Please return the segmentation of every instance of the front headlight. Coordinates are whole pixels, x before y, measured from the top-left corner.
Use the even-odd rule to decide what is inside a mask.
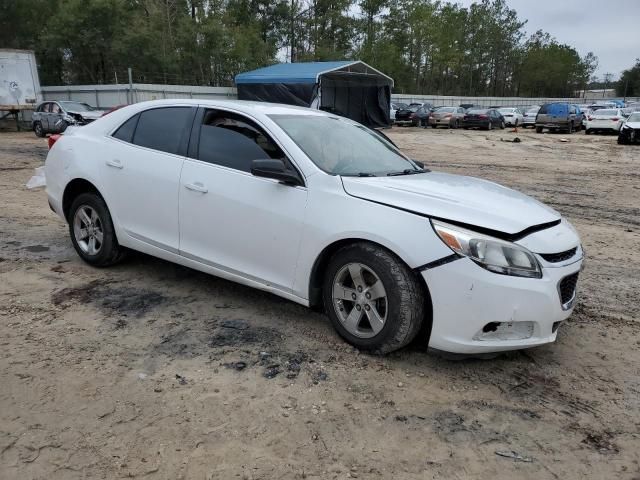
[[[432,220],[433,228],[442,241],[456,253],[469,258],[482,267],[495,273],[514,276],[533,278],[541,278],[542,274],[540,266],[533,253],[519,245],[438,221]]]
[[[71,124],[75,124],[77,122],[76,118],[75,118],[69,114],[65,113],[64,115],[63,113],[62,119],[66,122]]]

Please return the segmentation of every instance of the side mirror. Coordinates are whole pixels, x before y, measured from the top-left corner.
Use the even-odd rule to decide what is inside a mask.
[[[283,161],[278,159],[260,159],[251,161],[251,174],[258,177],[270,178],[278,180],[284,184],[294,186],[303,185],[302,181],[296,172],[287,169]]]

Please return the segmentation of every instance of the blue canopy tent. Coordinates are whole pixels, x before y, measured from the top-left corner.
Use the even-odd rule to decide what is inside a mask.
[[[372,127],[389,126],[390,98],[393,79],[361,61],[332,61],[321,62],[282,63],[239,74],[235,78],[239,99],[289,104],[320,109],[338,114]]]

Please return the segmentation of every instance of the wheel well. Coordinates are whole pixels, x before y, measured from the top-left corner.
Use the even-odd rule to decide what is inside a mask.
[[[309,284],[309,306],[315,310],[323,310],[322,285],[326,269],[332,256],[340,249],[348,245],[358,243],[369,243],[383,249],[390,251],[389,249],[378,243],[367,240],[354,238],[337,241],[327,246],[320,254],[315,261],[311,272]],[[419,272],[415,271],[417,277],[424,290],[425,298],[425,317],[428,321],[422,326],[428,341],[430,335],[432,316],[432,301],[429,289],[424,278]]]
[[[81,194],[90,192],[95,193],[102,198],[101,194],[95,186],[90,182],[84,179],[76,178],[67,184],[63,196],[62,206],[64,215],[68,221],[69,212],[71,205],[76,197]]]

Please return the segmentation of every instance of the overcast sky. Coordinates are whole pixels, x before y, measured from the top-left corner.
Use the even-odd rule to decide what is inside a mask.
[[[640,0],[506,0],[510,7],[518,12],[518,18],[528,20],[525,29],[529,34],[541,29],[549,33],[559,41],[575,48],[582,57],[591,50],[598,57],[599,65],[596,73],[600,78],[605,73],[612,73],[614,80],[618,78],[622,70],[629,68],[635,63],[635,59],[640,56]],[[474,0],[458,0],[450,2],[469,6]]]

